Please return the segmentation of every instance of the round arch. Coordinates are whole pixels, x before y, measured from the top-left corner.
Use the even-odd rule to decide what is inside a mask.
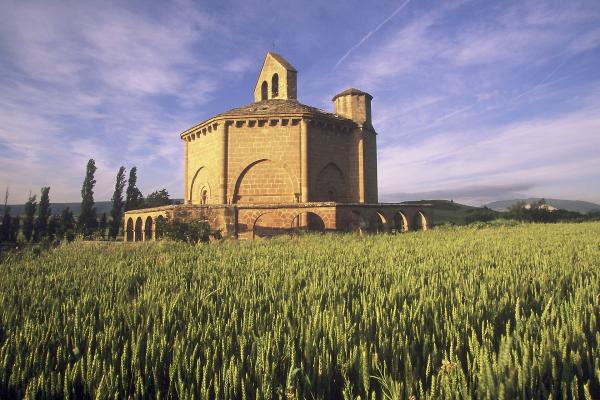
[[[279,75],[276,73],[274,73],[272,77],[272,85],[271,92],[272,98],[277,98],[279,95]]]
[[[373,214],[371,221],[370,228],[370,230],[376,233],[381,233],[386,231],[387,223],[387,221],[383,212],[376,210]]]
[[[301,212],[293,217],[290,224],[290,228],[292,233],[308,232],[314,232],[325,233],[325,223],[323,218],[319,214],[312,212]]]
[[[331,201],[342,202],[346,200],[346,178],[344,174],[337,164],[333,162],[329,162],[321,169],[317,175],[315,182],[315,191],[314,195],[316,201]]]
[[[193,177],[191,182],[187,196],[187,201],[189,204],[200,203],[201,201],[201,193],[204,188],[207,192],[207,202],[210,198],[211,190],[209,183],[207,182],[208,178],[208,172],[206,166],[201,166],[203,167],[198,168]]]
[[[394,214],[394,226],[393,228],[396,233],[400,233],[409,231],[409,224],[405,214],[401,211],[398,211],[398,212]]]
[[[290,171],[281,163],[266,158],[262,158],[249,163],[241,171],[237,176],[232,192],[233,194],[231,201],[233,204],[242,203],[292,203],[296,201],[296,191],[297,183]],[[265,190],[267,187],[266,176],[269,176],[269,188]],[[278,181],[274,185],[272,181]],[[266,168],[266,171],[260,171]]]
[[[134,240],[134,223],[132,218],[130,216],[127,220],[126,227],[125,232],[126,230],[126,239],[124,239],[128,242],[130,242]]]
[[[135,226],[134,241],[142,241],[143,239],[143,222],[141,217],[136,218]]]
[[[144,240],[151,240],[153,237],[153,221],[151,216],[148,216],[144,224]]]
[[[254,166],[259,163],[268,161],[273,163],[287,172],[289,178],[292,182],[293,189],[299,191],[300,189],[300,183],[299,179],[293,171],[285,164],[267,157],[263,157],[259,158],[255,157],[248,157],[240,165],[244,166],[238,168],[231,173],[231,177],[235,177],[235,179],[230,179],[228,184],[227,193],[232,196],[231,203],[236,203],[235,194],[237,189],[245,174]]]
[[[368,227],[368,223],[360,212],[356,210],[352,210],[350,213],[350,217],[347,223],[347,230],[353,232],[359,232],[361,233],[366,231]]]
[[[261,100],[267,100],[268,98],[268,85],[267,81],[263,81],[262,85],[261,86]]]
[[[417,230],[427,230],[428,228],[428,221],[424,213],[420,210],[419,210],[415,213],[414,220],[414,229]]]
[[[265,212],[256,217],[252,225],[252,238],[267,238],[275,236],[284,232],[287,230],[282,217],[279,212],[273,211],[275,212]]]

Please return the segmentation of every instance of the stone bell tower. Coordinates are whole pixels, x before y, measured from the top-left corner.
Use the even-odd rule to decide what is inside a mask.
[[[277,99],[297,99],[297,70],[282,57],[276,53],[268,52],[263,63],[254,91],[254,101],[257,102],[264,100]]]
[[[378,203],[377,172],[377,164],[376,133],[372,125],[371,110],[371,102],[373,97],[370,94],[354,88],[350,88],[334,96],[332,100],[334,103],[334,113],[356,122],[357,126],[353,133],[354,141],[353,161],[357,168],[357,183],[358,201],[361,203]]]

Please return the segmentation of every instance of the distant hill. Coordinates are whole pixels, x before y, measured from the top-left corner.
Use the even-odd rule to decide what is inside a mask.
[[[448,222],[460,225],[470,222],[475,219],[479,219],[484,216],[488,216],[488,220],[499,216],[499,212],[481,207],[476,207],[462,204],[447,200],[420,200],[418,201],[407,201],[403,203],[416,204],[430,204],[433,206],[434,214],[434,223],[437,224]]]
[[[600,211],[600,205],[591,202],[572,200],[550,199],[545,199],[546,203],[556,208],[574,212],[587,213],[593,211]],[[498,201],[492,202],[486,205],[489,208],[498,211],[506,211],[513,205],[519,202],[533,203],[534,202],[540,200],[540,198],[528,198],[524,199],[515,199]]]

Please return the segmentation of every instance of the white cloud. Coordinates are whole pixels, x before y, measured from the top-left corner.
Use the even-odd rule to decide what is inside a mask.
[[[0,117],[4,123],[0,127],[0,150],[4,155],[1,161],[0,182],[11,185],[11,202],[23,202],[30,190],[36,193],[41,185],[51,185],[52,201],[76,200],[79,196],[79,188],[88,158],[95,158],[98,168],[96,197],[100,199],[110,198],[116,172],[120,164],[128,166],[137,165],[140,171],[140,184],[144,191],[153,190],[156,182],[149,178],[162,178],[176,196],[182,188],[171,186],[174,176],[180,176],[181,148],[177,132],[198,119],[194,109],[208,100],[225,77],[202,47],[207,42],[206,36],[217,31],[226,36],[226,27],[217,25],[212,17],[199,11],[196,4],[184,2],[166,5],[156,17],[149,13],[141,14],[118,3],[74,3],[68,6],[58,3],[41,3],[3,2],[0,9],[0,54],[4,54],[3,73],[0,79]],[[162,101],[164,95],[177,99],[178,111],[166,113]]]
[[[600,145],[600,125],[599,108],[588,109],[550,118],[538,119],[492,128],[494,132],[482,140],[477,131],[443,133],[414,144],[388,146],[380,152],[380,191],[384,193],[447,190],[457,186],[532,183],[542,188],[546,185],[553,185],[555,181],[564,181],[574,177],[591,179],[600,183],[600,159],[596,156]]]

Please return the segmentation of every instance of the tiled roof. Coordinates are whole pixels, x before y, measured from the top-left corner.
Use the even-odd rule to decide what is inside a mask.
[[[370,94],[355,88],[349,88],[335,95],[332,100],[334,100],[338,97],[348,95],[364,95],[369,96],[372,100],[372,96]]]
[[[264,116],[294,114],[311,114],[315,116],[321,116],[341,121],[352,122],[350,119],[317,108],[302,104],[296,100],[290,99],[271,99],[252,103],[244,106],[232,109],[216,115],[215,117],[256,115],[257,116]]]

